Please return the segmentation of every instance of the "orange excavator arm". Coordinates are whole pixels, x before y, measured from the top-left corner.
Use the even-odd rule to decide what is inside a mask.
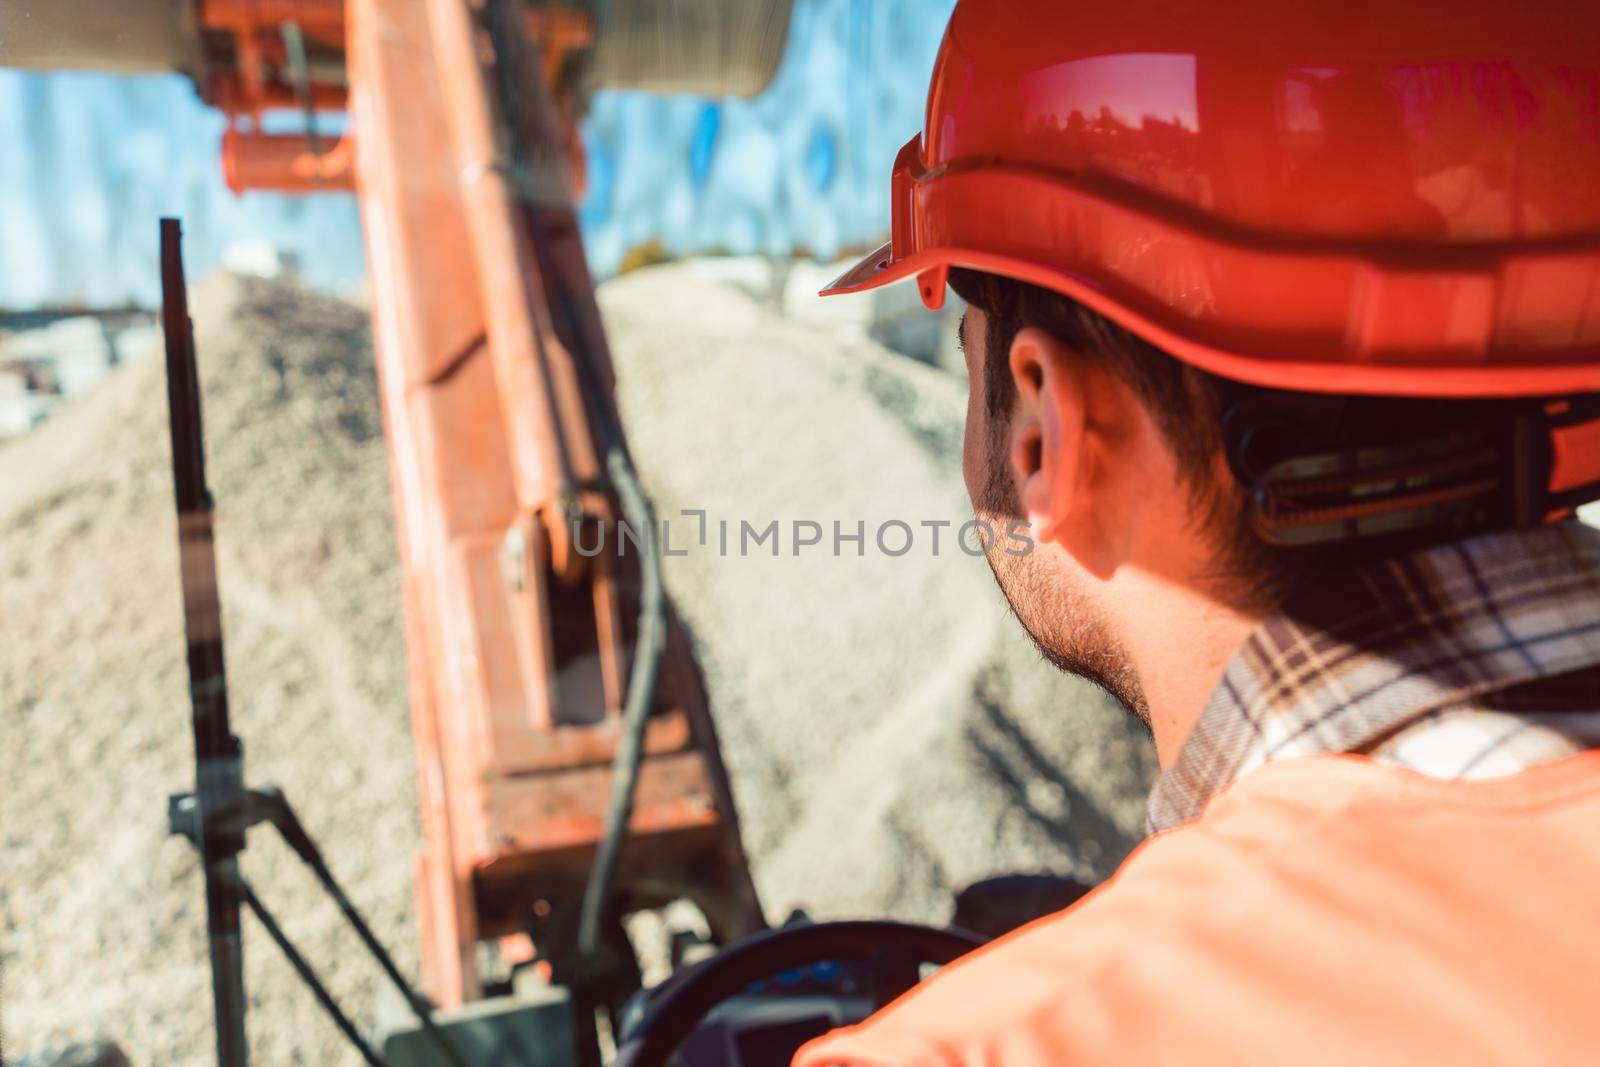
[[[549,916],[546,950],[559,952],[569,938],[606,814],[644,579],[637,558],[574,552],[574,529],[607,527],[616,545],[621,508],[605,453],[624,446],[612,396],[610,369],[563,171],[570,121],[508,114],[491,97],[480,57],[483,43],[510,51],[514,32],[491,33],[459,0],[350,0],[347,25],[355,169],[368,243],[374,320],[399,515],[410,627],[414,712],[427,848],[418,877],[428,988],[445,1004],[476,995],[475,943],[528,929],[531,916]],[[686,895],[698,900],[717,934],[736,937],[761,925],[699,676],[681,629],[668,615],[618,899],[639,907]],[[525,105],[557,107],[546,58],[523,83]],[[558,134],[532,146],[529,126]]]

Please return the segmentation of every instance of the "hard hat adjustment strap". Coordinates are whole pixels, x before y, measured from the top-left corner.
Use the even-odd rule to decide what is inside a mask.
[[[1452,435],[1410,445],[1356,449],[1287,459],[1272,466],[1250,490],[1251,527],[1268,543],[1283,546],[1321,544],[1387,535],[1411,534],[1430,529],[1465,533],[1490,526],[1503,480],[1496,452],[1468,435]],[[1331,468],[1342,472],[1332,476],[1320,473]]]
[[[1337,397],[1243,389],[1224,417],[1224,434],[1230,466],[1245,491],[1251,528],[1268,544],[1290,547],[1385,540],[1418,542],[1513,527],[1529,527],[1569,517],[1576,506],[1600,498],[1600,395],[1543,400],[1459,401]]]

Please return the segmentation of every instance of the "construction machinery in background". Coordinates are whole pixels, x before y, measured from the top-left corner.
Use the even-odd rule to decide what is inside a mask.
[[[598,1067],[611,1044],[614,1067],[730,1067],[787,1062],[804,1042],[841,1025],[860,1021],[920,981],[925,966],[949,963],[985,940],[964,931],[888,921],[799,922],[727,943],[715,954],[678,968],[667,982],[643,991],[632,947],[614,925],[619,912],[664,889],[617,891],[617,852],[626,836],[652,714],[666,614],[649,508],[620,449],[607,448],[607,466],[625,522],[635,524],[643,566],[637,643],[628,679],[623,731],[613,762],[609,807],[576,911],[553,912],[549,893],[563,884],[548,869],[531,876],[539,897],[525,921],[541,951],[531,983],[511,983],[512,992],[442,1014],[413,989],[343,889],[280,789],[247,787],[242,742],[231,730],[213,532],[213,503],[206,479],[198,366],[182,265],[179,220],[163,219],[161,251],[169,415],[196,769],[194,790],[169,798],[169,825],[198,849],[204,875],[219,1066],[242,1067],[248,1060],[241,916],[250,911],[343,1035],[371,1067],[488,1064],[516,1067]],[[416,1016],[417,1026],[388,1034],[383,1053],[341,1006],[251,883],[238,863],[250,828],[269,824],[307,867]],[[1021,895],[1014,877],[971,886],[957,899],[957,912],[984,929],[1050,882],[1048,907],[1059,903],[1060,880],[1031,878]],[[1035,906],[1002,921],[1001,930],[1039,916]],[[703,886],[685,882],[671,889],[704,900]]]
[[[234,1067],[247,1059],[239,914],[250,910],[366,1062],[406,1067],[442,1064],[584,1067],[601,1063],[609,1046],[627,1067],[784,1063],[807,1038],[862,1018],[979,941],[971,934],[893,922],[815,923],[766,932],[697,662],[662,582],[650,506],[637,481],[615,401],[613,371],[574,212],[585,174],[578,123],[596,86],[750,95],[771,80],[783,51],[793,0],[127,0],[25,0],[0,7],[0,66],[187,73],[202,98],[225,113],[221,168],[233,190],[355,191],[360,201],[404,587],[411,702],[424,842],[415,880],[424,996],[415,992],[370,931],[280,791],[247,785],[243,748],[228,719],[200,419],[200,390],[185,302],[176,219],[161,228],[170,409],[197,763],[195,790],[171,798],[169,823],[199,848],[206,878],[219,1064]],[[269,823],[309,867],[419,1019],[377,1043],[344,1013],[238,867],[248,829]],[[647,992],[621,918],[684,898],[698,905],[719,951]]]
[[[578,1063],[595,1058],[594,1008],[612,1021],[641,979],[620,916],[687,897],[702,910],[718,944],[764,929],[697,663],[661,583],[648,503],[635,480],[613,394],[612,369],[572,206],[584,183],[578,123],[595,86],[751,94],[771,79],[783,50],[792,0],[596,0],[571,3],[469,0],[56,0],[0,7],[0,66],[187,73],[202,98],[226,115],[221,166],[233,190],[354,191],[360,198],[403,571],[413,720],[424,842],[415,878],[424,989],[435,1006],[456,1010],[493,992],[480,965],[484,945],[574,996]],[[249,823],[283,817],[269,791],[245,791],[232,735],[205,738],[201,705],[221,682],[220,646],[195,675],[199,785],[173,823],[205,849],[236,850]],[[235,761],[223,785],[234,807],[224,828],[206,822],[207,777],[220,759]],[[645,539],[640,552],[587,554],[577,549],[625,523]],[[224,1063],[243,1062],[243,1037],[223,1034],[224,987],[218,979],[219,1052]],[[182,389],[173,393],[175,462],[179,456]],[[179,318],[169,313],[169,348],[185,345]],[[190,518],[205,491],[190,473]],[[226,865],[207,857],[208,880]],[[198,456],[198,394],[192,442]]]

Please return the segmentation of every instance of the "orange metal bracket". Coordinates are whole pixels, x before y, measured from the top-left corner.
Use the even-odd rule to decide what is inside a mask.
[[[349,136],[342,137],[328,150],[319,154],[309,151],[304,136],[245,132],[230,126],[224,133],[222,143],[223,173],[229,187],[235,194],[254,189],[290,193],[352,190],[354,186],[352,167],[355,144]]]
[[[306,136],[266,133],[262,127],[266,112],[311,106],[315,110],[342,110],[345,105],[345,86],[309,75],[305,86],[291,86],[285,77],[288,57],[282,38],[283,26],[293,24],[307,40],[327,48],[343,48],[345,21],[344,0],[201,0],[196,13],[202,30],[226,32],[233,43],[233,66],[209,73],[204,86],[205,94],[228,118],[221,149],[225,179],[234,193],[257,189],[285,192],[341,191],[353,188],[351,169],[353,146],[346,137],[324,152]]]
[[[228,117],[221,149],[226,182],[235,194],[254,189],[292,193],[352,190],[353,145],[346,136],[329,150],[321,151],[306,135],[265,133],[262,123],[267,112],[302,109],[306,102],[284,78],[287,61],[281,27],[292,23],[310,40],[324,46],[343,49],[346,29],[345,0],[201,0],[197,13],[202,29],[227,33],[233,45],[233,66],[207,73],[204,95]],[[557,99],[561,141],[570,164],[573,195],[581,197],[585,180],[584,155],[573,103],[562,98],[561,72],[569,54],[593,44],[594,24],[588,12],[555,6],[528,8],[524,20],[530,37],[538,49],[547,93]],[[343,112],[347,104],[345,85],[313,77],[303,90],[315,112]]]

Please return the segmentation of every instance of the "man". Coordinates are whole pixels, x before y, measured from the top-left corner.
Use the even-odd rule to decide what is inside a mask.
[[[1163,770],[1149,803],[1152,837],[1096,893],[954,964],[872,1019],[806,1046],[797,1065],[1585,1063],[1600,1049],[1600,588],[1600,534],[1572,521],[1574,508],[1600,496],[1600,13],[1595,4],[1243,2],[960,0],[934,68],[925,132],[904,148],[894,170],[893,240],[829,291],[915,278],[930,307],[952,286],[970,303],[961,331],[971,380],[964,472],[979,517],[1027,520],[1037,550],[1019,557],[996,544],[989,561],[1018,618],[1050,661],[1105,686],[1151,727]]]

